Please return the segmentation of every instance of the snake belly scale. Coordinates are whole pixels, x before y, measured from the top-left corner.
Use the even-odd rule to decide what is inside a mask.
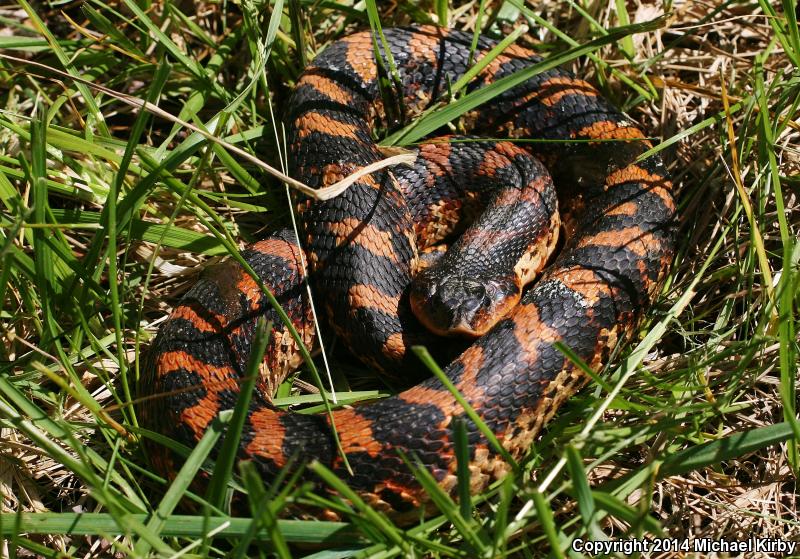
[[[457,192],[464,172],[478,177],[508,175],[545,206],[556,204],[549,177],[556,183],[566,241],[534,286],[521,295],[518,305],[450,362],[444,372],[514,459],[522,456],[559,405],[582,385],[586,376],[556,348],[556,341],[565,345],[597,371],[651,303],[673,258],[675,208],[668,175],[658,155],[637,161],[651,145],[630,119],[611,106],[590,84],[559,68],[542,72],[461,117],[471,134],[546,141],[528,144],[468,141],[430,142],[418,147],[417,164],[368,174],[335,199],[301,203],[303,259],[294,234],[283,230],[246,248],[243,256],[277,298],[309,348],[316,339],[303,283],[305,260],[317,301],[344,344],[369,366],[401,376],[424,369],[409,348],[432,340],[409,310],[408,287],[427,247],[452,231],[472,202],[487,203],[480,189]],[[259,381],[241,439],[239,458],[252,460],[267,479],[274,477],[294,456],[321,461],[344,479],[369,505],[401,517],[425,505],[427,497],[397,451],[418,457],[446,492],[454,492],[456,462],[450,433],[454,418],[463,418],[468,428],[470,485],[475,493],[510,469],[439,381],[432,377],[390,398],[333,412],[338,435],[354,475],[348,474],[334,445],[328,417],[279,410],[270,403],[274,386],[301,363],[296,344],[253,279],[235,262],[227,261],[207,268],[163,324],[149,354],[140,392],[148,397],[140,407],[143,425],[192,447],[218,413],[235,405],[257,318],[264,316],[275,324],[262,368],[271,374]],[[371,33],[362,31],[331,44],[305,69],[287,105],[290,175],[315,188],[327,186],[383,157],[372,136],[373,125],[386,120],[386,97],[381,92]],[[385,30],[386,46],[394,57],[400,89],[394,96],[409,119],[443,96],[468,68],[472,34],[422,26]],[[542,60],[530,50],[513,46],[491,61],[468,87],[472,91]],[[558,227],[557,213],[549,210],[529,219],[508,221],[490,236],[502,244],[529,221]],[[173,453],[155,449],[151,456],[156,468],[169,476],[179,465]],[[547,250],[522,258],[540,269],[555,239],[536,228]],[[481,36],[473,58],[479,61],[496,43]],[[421,183],[423,195],[409,199],[412,184]],[[478,218],[475,236],[488,226]],[[514,241],[517,253],[528,243]]]

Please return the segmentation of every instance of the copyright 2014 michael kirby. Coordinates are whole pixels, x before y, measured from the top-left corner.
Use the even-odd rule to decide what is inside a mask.
[[[703,538],[688,539],[670,538],[653,538],[606,540],[596,540],[576,538],[571,545],[571,550],[589,556],[617,553],[621,554],[648,553],[730,553],[738,554],[745,553],[765,553],[774,556],[792,555],[797,547],[798,542],[774,538],[752,538],[740,540]]]

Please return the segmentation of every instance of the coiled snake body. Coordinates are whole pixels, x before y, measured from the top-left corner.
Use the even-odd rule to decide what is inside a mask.
[[[585,376],[554,344],[561,341],[596,371],[649,305],[672,258],[674,206],[669,179],[658,156],[636,161],[650,146],[639,129],[603,99],[591,85],[560,68],[539,73],[463,116],[463,124],[488,136],[545,140],[530,144],[557,184],[566,240],[560,253],[518,304],[447,366],[444,372],[514,458],[520,457],[558,406],[580,386]],[[423,265],[426,247],[449,235],[478,205],[491,208],[474,222],[451,252],[464,254],[470,263],[461,265],[445,254],[430,269],[453,268],[464,281],[450,295],[440,286],[439,299],[490,300],[501,287],[515,291],[543,265],[556,240],[547,225],[558,227],[555,196],[546,169],[517,144],[452,138],[421,145],[416,164],[365,176],[337,198],[302,205],[303,243],[316,299],[347,346],[368,365],[403,376],[425,368],[409,349],[414,344],[437,345],[413,317],[408,302],[412,275]],[[239,455],[255,462],[267,478],[276,475],[293,455],[317,459],[334,470],[372,506],[401,515],[424,504],[427,497],[396,451],[418,457],[447,492],[456,488],[452,422],[463,417],[469,440],[471,487],[476,492],[509,469],[451,394],[435,377],[387,399],[333,412],[336,428],[353,474],[348,475],[334,445],[328,416],[280,411],[270,404],[272,388],[300,362],[296,344],[256,283],[238,264],[228,261],[207,269],[159,330],[142,383],[142,392],[159,397],[147,399],[141,410],[144,424],[190,446],[198,441],[217,412],[234,406],[258,316],[265,316],[275,324],[262,368],[272,375],[259,382],[244,430]],[[290,174],[313,187],[324,187],[383,157],[371,136],[372,123],[386,118],[387,95],[380,90],[371,34],[363,31],[331,44],[305,71],[288,104]],[[483,37],[472,56],[470,34],[427,26],[384,30],[399,80],[395,111],[408,119],[434,102],[495,44]],[[302,280],[305,271],[294,235],[283,231],[248,247],[242,255],[274,293],[309,348],[315,337]],[[541,59],[524,48],[512,47],[490,62],[467,87],[474,90],[537,63]],[[435,311],[426,323],[464,324],[466,314],[482,314],[463,306],[456,314]],[[496,286],[471,264],[482,258],[506,274]],[[167,474],[177,466],[170,452],[155,452],[154,463]],[[417,289],[417,299],[432,295]],[[507,185],[497,193],[494,183]]]

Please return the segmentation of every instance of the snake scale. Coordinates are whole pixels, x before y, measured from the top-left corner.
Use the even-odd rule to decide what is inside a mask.
[[[430,299],[462,301],[460,311],[436,310],[420,320],[435,330],[478,322],[481,335],[450,361],[444,372],[512,457],[519,459],[560,404],[581,386],[587,377],[554,344],[561,342],[597,371],[651,303],[673,258],[675,206],[667,173],[658,155],[638,161],[651,145],[630,119],[610,105],[590,84],[561,68],[545,70],[461,116],[460,125],[471,134],[535,141],[530,143],[484,140],[471,136],[437,138],[416,146],[416,163],[366,175],[333,200],[300,203],[302,254],[293,233],[283,230],[247,247],[241,254],[274,294],[309,348],[316,340],[303,280],[307,268],[317,303],[344,344],[367,365],[400,378],[411,378],[425,368],[410,349],[415,343],[447,348],[423,328],[411,309]],[[257,386],[241,438],[239,457],[253,461],[266,479],[273,479],[293,457],[319,460],[341,476],[368,504],[401,518],[425,505],[428,497],[397,452],[418,457],[444,490],[454,495],[457,480],[451,424],[461,417],[467,426],[471,491],[477,492],[509,470],[508,464],[468,418],[454,397],[436,378],[429,378],[394,396],[332,413],[352,474],[348,474],[334,444],[329,417],[276,409],[270,402],[275,386],[302,362],[296,344],[254,279],[232,260],[208,267],[159,330],[140,387],[146,398],[140,409],[144,425],[192,447],[220,411],[234,407],[258,318],[264,316],[274,325]],[[304,71],[286,107],[290,175],[315,188],[327,186],[384,157],[372,136],[374,126],[392,127],[407,121],[448,94],[450,86],[497,43],[482,36],[472,52],[472,34],[428,26],[385,29],[385,47],[391,52],[396,71],[384,73],[387,61],[377,65],[372,34],[362,31],[330,44]],[[466,91],[475,91],[542,60],[526,48],[512,46],[490,61],[469,84]],[[160,472],[173,475],[181,460],[170,451],[153,451],[152,460]],[[439,295],[411,283],[416,273],[439,277]],[[430,247],[467,227],[445,256]],[[488,260],[489,268],[503,267],[500,281],[484,277],[475,261]],[[496,303],[502,315],[486,323],[482,305]],[[528,281],[547,261],[548,265],[532,287],[523,293],[519,278]],[[567,237],[556,257],[548,257],[557,242],[553,227]],[[513,310],[499,299],[509,289],[515,293]],[[451,286],[441,272],[452,268],[460,283]],[[379,85],[382,76],[393,86],[393,96]],[[464,227],[463,222],[484,206],[487,210]],[[450,253],[467,257],[462,265]]]

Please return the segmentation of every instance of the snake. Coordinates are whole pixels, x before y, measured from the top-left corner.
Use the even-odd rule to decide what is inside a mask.
[[[329,186],[386,157],[375,138],[378,130],[396,130],[425,113],[528,71],[529,76],[463,112],[457,120],[410,149],[415,162],[366,173],[341,194],[328,200],[303,199],[298,202],[299,234],[283,228],[241,250],[255,277],[234,258],[208,266],[162,324],[149,352],[139,388],[143,398],[138,411],[143,426],[192,448],[221,411],[236,406],[259,319],[273,325],[241,433],[237,458],[253,462],[266,481],[295,464],[316,460],[341,477],[366,505],[400,519],[430,507],[430,499],[411,463],[426,468],[443,492],[456,496],[459,480],[454,425],[463,424],[469,488],[474,495],[511,471],[509,459],[522,460],[557,408],[588,381],[586,367],[599,372],[622,342],[629,339],[664,284],[675,250],[675,202],[667,169],[645,133],[587,82],[565,69],[542,64],[544,59],[524,46],[511,45],[497,54],[497,41],[484,35],[422,25],[354,33],[331,43],[304,69],[285,105],[286,141],[289,175],[317,190]],[[346,348],[366,365],[411,385],[393,396],[318,414],[276,407],[272,402],[275,388],[304,362],[299,343],[311,348],[318,340],[307,280],[318,312]],[[183,459],[174,451],[153,443],[150,458],[157,471],[173,478]],[[431,348],[435,359],[446,359],[442,376],[419,377],[426,369],[412,348],[418,344]],[[263,282],[280,306],[280,313],[261,287]],[[453,88],[469,72],[462,90]]]

